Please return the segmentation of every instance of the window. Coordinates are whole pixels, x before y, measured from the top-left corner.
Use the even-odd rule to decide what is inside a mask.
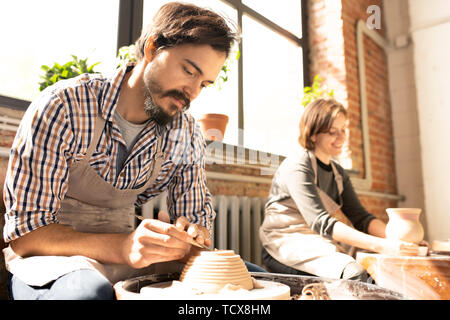
[[[304,62],[302,46],[305,44],[303,40],[301,0],[289,0],[282,3],[269,0],[245,0],[241,1],[225,0],[188,0],[187,2],[212,9],[232,20],[242,30],[242,42],[239,48],[241,61],[230,59],[230,79],[219,91],[217,87],[206,88],[191,105],[190,112],[195,118],[205,113],[224,113],[230,116],[224,139],[226,143],[277,154],[287,155],[290,149],[298,147],[298,124],[302,110],[301,101],[304,83]],[[160,6],[168,1],[144,0],[143,24],[148,23]],[[241,84],[239,80],[239,73],[241,73]]]
[[[301,39],[303,30],[302,29],[301,1],[295,0],[285,0],[281,2],[274,1],[270,0],[242,0],[243,4],[253,9],[262,15],[266,17],[286,30],[290,32]]]
[[[304,13],[301,9],[306,0],[286,0],[279,2],[268,0],[185,0],[185,1],[215,10],[237,24],[242,32],[242,41],[234,51],[239,51],[241,58],[237,60],[231,58],[229,79],[220,91],[217,87],[207,88],[192,104],[190,111],[195,118],[205,113],[225,113],[230,117],[224,139],[225,143],[287,156],[290,149],[297,148],[298,122],[302,111],[301,102],[303,87],[308,76],[305,50]],[[89,64],[101,62],[94,70],[108,74],[116,68],[117,46],[134,43],[140,33],[139,25],[148,23],[156,11],[168,0],[68,0],[64,1],[52,0],[30,1],[26,0],[0,1],[0,26],[2,30],[11,30],[2,34],[2,45],[11,49],[0,51],[0,102],[15,100],[21,107],[38,96],[40,77],[44,72],[39,68],[44,64],[52,66],[54,62],[63,63],[71,60],[71,54],[88,59]]]
[[[56,62],[63,64],[72,59],[72,54],[84,59],[88,58],[88,65],[98,62],[102,62],[94,70],[101,72],[110,72],[115,68],[117,48],[117,33],[119,0],[67,0],[63,1],[55,0],[42,0],[36,1],[22,0],[0,1],[0,24],[2,48],[0,52],[0,95],[24,100],[31,101],[39,94],[39,87],[40,77],[44,72],[39,68],[43,65],[51,66]]]
[[[294,147],[298,147],[299,122],[302,109],[301,101],[303,84],[302,62],[301,58],[302,54],[301,47],[285,38],[280,36],[251,17],[243,16],[243,50],[244,54],[243,69],[243,79],[244,145],[249,148],[277,154],[285,155]]]
[[[228,65],[230,69],[229,80],[221,88],[213,86],[203,89],[197,99],[192,102],[189,112],[196,118],[206,113],[223,113],[229,116],[229,120],[224,138],[224,142],[235,145],[239,144],[238,143],[238,62],[231,58]],[[224,2],[219,0],[188,0],[183,3],[191,3],[203,7],[212,9],[228,19],[232,20],[237,26],[237,11],[233,8]],[[143,19],[143,25],[147,24],[153,17],[156,12],[161,6],[170,1],[164,0],[144,0]],[[233,48],[234,53],[239,48]]]

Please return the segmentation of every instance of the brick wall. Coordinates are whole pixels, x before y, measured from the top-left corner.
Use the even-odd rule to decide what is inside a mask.
[[[3,201],[3,181],[4,181],[7,164],[7,160],[3,158],[0,158],[0,193],[1,197],[0,206],[0,217],[1,235],[3,235],[4,216],[5,209]],[[4,300],[8,299],[7,291],[6,286],[6,274],[5,263],[3,258],[3,254],[0,252],[0,300]],[[0,236],[0,250],[6,246],[3,240],[3,236]],[[0,132],[0,145],[3,138],[3,136]]]
[[[262,197],[260,198],[268,197],[270,188],[270,183],[251,182],[243,181],[230,181],[211,178],[207,178],[207,185],[212,195],[240,195],[250,197]],[[261,169],[255,168],[250,168],[242,166],[238,166],[218,164],[211,164],[206,166],[206,170],[209,172],[215,172],[259,178],[261,177]],[[267,175],[263,177],[271,181],[273,176]]]
[[[0,250],[6,246],[3,240],[3,234],[4,216],[5,208],[3,200],[3,194],[4,182],[9,158],[0,156],[0,226],[1,230],[0,245]],[[9,299],[7,292],[6,287],[6,271],[4,263],[3,255],[4,254],[0,253],[0,300]],[[13,130],[4,130],[0,129],[0,147],[6,150],[10,148],[14,139],[16,132]],[[23,111],[14,110],[6,107],[0,106],[0,116],[5,116],[11,118],[17,119],[21,119],[24,113]]]
[[[0,247],[1,251],[5,246],[3,239],[3,235],[4,215],[5,209],[3,201],[3,184],[5,176],[7,164],[7,159],[0,158],[0,193],[1,197],[0,206],[0,224],[1,228]],[[8,299],[8,296],[6,286],[6,274],[5,263],[3,258],[3,254],[0,250],[0,300],[4,300]],[[0,132],[0,144],[3,136]]]
[[[4,181],[6,173],[8,162],[8,158],[4,157],[0,157],[0,223],[1,232],[0,243],[0,250],[1,250],[6,246],[3,240],[3,234],[4,216],[5,208],[3,200],[3,193]],[[4,300],[9,298],[7,293],[6,284],[6,271],[4,263],[3,254],[0,252],[0,300]],[[12,144],[15,135],[15,131],[4,130],[0,130],[0,147],[6,148],[10,148]],[[0,114],[9,116],[13,115],[13,117],[18,118],[22,117],[22,112],[18,112],[10,110],[6,110],[0,107],[1,110]]]
[[[9,158],[0,156],[0,217],[1,215],[0,222],[3,231],[4,215],[5,209],[3,199],[3,193],[4,181]],[[16,132],[17,131],[11,130],[0,129],[0,148],[4,148],[6,150],[10,148],[13,142]],[[16,119],[21,119],[24,113],[23,111],[14,110],[6,107],[0,106],[0,116],[3,116]],[[3,237],[0,237],[0,249],[4,248],[5,245],[3,241]]]
[[[366,12],[369,5],[378,5],[383,13],[382,0],[348,0],[342,1],[308,0],[310,47],[310,60],[311,80],[314,75],[319,74],[328,87],[335,90],[335,97],[347,107],[349,119],[349,131],[348,148],[352,163],[352,168],[358,172],[360,178],[365,178],[364,163],[363,137],[361,122],[361,105],[357,54],[356,25],[358,20],[367,21],[370,14]],[[397,194],[395,169],[393,136],[387,65],[387,57],[383,49],[368,37],[364,35],[364,58],[366,70],[366,83],[372,177],[372,185],[370,190],[382,193]],[[387,220],[385,208],[397,206],[397,201],[378,197],[360,196],[360,200],[367,209],[382,219]],[[385,36],[384,19],[381,15],[381,28],[376,31]]]

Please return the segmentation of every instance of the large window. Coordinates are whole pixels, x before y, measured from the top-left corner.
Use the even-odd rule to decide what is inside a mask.
[[[276,33],[251,17],[243,16],[243,50],[244,54],[243,69],[243,102],[244,120],[243,137],[244,145],[249,148],[278,154],[285,155],[293,148],[298,148],[298,126],[302,109],[301,101],[303,85],[302,60],[301,61],[302,52],[301,47]]]
[[[249,148],[283,155],[287,155],[291,149],[298,148],[298,125],[302,109],[301,100],[304,83],[304,70],[302,16],[300,0],[287,0],[280,2],[269,0],[245,0],[241,1],[225,0],[187,0],[186,2],[213,9],[230,19],[242,30],[242,41],[239,48],[241,59],[237,61],[231,57],[230,62],[230,79],[220,90],[216,87],[211,87],[204,90],[192,105],[190,112],[195,118],[204,113],[226,113],[229,117],[229,122],[224,139],[225,143],[242,146]],[[158,8],[169,1],[144,0],[144,15],[143,24],[148,23]]]
[[[230,117],[224,139],[225,143],[277,154],[287,155],[290,149],[297,148],[298,123],[302,110],[301,102],[304,80],[308,76],[305,52],[302,5],[305,0],[184,0],[219,12],[239,27],[242,33],[242,41],[235,49],[229,64],[229,79],[220,89],[216,86],[205,89],[191,106],[190,111],[195,118],[204,113],[225,113]],[[3,31],[1,41],[4,49],[0,51],[0,101],[20,100],[31,101],[37,97],[42,65],[51,65],[55,62],[62,63],[69,61],[72,54],[87,59],[89,64],[101,62],[95,69],[100,72],[110,73],[116,66],[117,47],[134,42],[140,33],[140,26],[149,22],[155,13],[168,0],[38,0],[0,1],[0,27]],[[240,60],[233,59],[235,52],[240,52]]]
[[[238,120],[238,63],[233,57],[237,57],[234,55],[239,49],[234,47],[228,66],[230,70],[229,75],[229,80],[222,86],[213,86],[203,89],[201,93],[198,97],[191,105],[189,112],[196,118],[206,113],[222,113],[228,115],[229,119],[224,140],[225,143],[236,145],[238,144],[238,135],[239,131]],[[210,8],[230,20],[237,26],[237,11],[226,3],[219,0],[188,0],[183,3],[192,3],[202,7]],[[144,0],[143,19],[143,25],[147,24],[153,17],[155,13],[161,6],[170,1],[164,0]]]
[[[0,1],[0,25],[2,50],[0,50],[0,95],[30,101],[34,99],[39,93],[40,75],[44,75],[40,65],[47,65],[51,66],[56,62],[63,64],[72,59],[71,54],[83,59],[88,58],[88,64],[101,62],[94,70],[102,72],[110,72],[115,66],[119,4],[119,0],[63,0],[20,0],[6,1]]]
[[[302,16],[301,18],[302,10],[301,6],[303,1],[295,0],[284,0],[279,2],[271,0],[242,0],[242,3],[275,23],[279,26],[290,32],[300,39],[302,36]]]

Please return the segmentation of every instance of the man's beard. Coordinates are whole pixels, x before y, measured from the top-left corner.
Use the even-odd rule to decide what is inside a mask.
[[[160,85],[154,81],[150,81],[150,82],[145,88],[144,110],[156,123],[163,126],[171,122],[178,112],[178,107],[172,103],[170,106],[171,111],[177,111],[172,115],[167,112],[159,105],[153,99],[152,95],[159,94],[163,92]],[[182,112],[188,110],[190,106],[190,100],[181,92],[177,90],[169,90],[161,95],[162,98],[167,97],[174,97],[175,99],[184,101],[184,106]],[[151,86],[153,90],[149,90]]]
[[[167,113],[158,105],[154,102],[152,97],[151,96],[147,91],[145,95],[144,105],[144,109],[147,114],[158,124],[163,126],[167,124],[172,121],[173,117]]]

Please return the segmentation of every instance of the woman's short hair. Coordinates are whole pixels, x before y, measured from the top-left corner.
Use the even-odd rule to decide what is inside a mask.
[[[231,29],[224,17],[210,10],[193,5],[176,2],[171,2],[164,5],[158,10],[153,19],[143,30],[139,38],[136,42],[136,57],[139,62],[144,57],[146,44],[149,38],[153,40],[155,49],[165,49],[177,46],[183,44],[207,44],[212,46],[216,51],[225,52],[228,57],[232,47],[235,42],[239,41],[238,32]]]
[[[329,132],[334,121],[340,113],[347,117],[347,112],[342,104],[331,98],[326,99],[320,98],[322,99],[317,99],[307,105],[301,117],[299,126],[300,128],[299,142],[302,147],[310,150],[314,150],[315,144],[311,137],[317,134]]]

